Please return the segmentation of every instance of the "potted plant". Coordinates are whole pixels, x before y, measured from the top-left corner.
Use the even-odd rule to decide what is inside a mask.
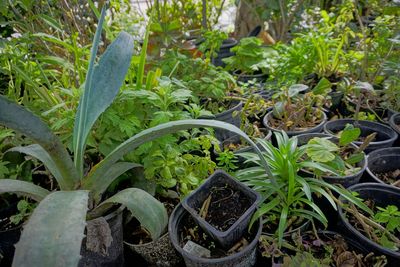
[[[320,132],[327,119],[326,115],[321,108],[323,103],[324,98],[322,95],[311,92],[300,94],[300,92],[304,91],[309,87],[299,84],[295,84],[288,88],[284,87],[281,91],[274,95],[275,100],[275,104],[272,111],[268,112],[263,119],[263,124],[272,131],[279,131],[283,130],[290,136],[298,135],[303,133]]]
[[[361,133],[357,141],[352,142],[358,146],[360,146],[369,135],[371,139],[368,145],[365,149],[365,152],[368,153],[374,150],[385,147],[391,147],[398,136],[396,132],[391,128],[381,123],[369,121],[362,120],[346,119],[339,119],[328,121],[324,126],[324,132],[331,135],[336,135],[343,131],[348,124],[352,125],[356,128],[360,128]]]
[[[93,250],[97,252],[91,260],[103,260],[110,264],[121,259],[122,253],[121,209],[113,210],[113,204],[120,204],[128,208],[155,240],[162,233],[167,223],[167,214],[163,205],[148,193],[138,188],[125,189],[106,199],[103,198],[103,193],[114,180],[129,169],[136,168],[138,164],[127,162],[118,162],[122,157],[142,144],[164,135],[196,127],[215,127],[232,131],[245,138],[249,138],[236,127],[226,123],[208,120],[184,120],[167,123],[144,130],[122,143],[92,168],[85,167],[84,156],[87,138],[93,125],[98,117],[112,102],[125,78],[132,53],[132,37],[122,32],[107,49],[96,66],[94,64],[106,9],[104,5],[96,33],[85,85],[85,90],[81,98],[75,120],[73,149],[74,153],[74,162],[60,141],[40,119],[25,108],[0,95],[0,123],[25,135],[38,144],[15,148],[13,150],[27,154],[42,161],[58,183],[59,191],[51,192],[34,184],[18,180],[0,179],[0,193],[15,193],[27,196],[40,202],[26,225],[16,250],[13,264],[20,266],[34,265],[63,266],[77,266],[80,260],[81,246],[87,218],[87,234],[82,253],[90,255]],[[114,245],[118,248],[111,253],[108,249]],[[114,257],[111,262],[107,255],[108,251]],[[88,258],[83,258],[80,263],[85,265]],[[254,145],[253,141],[247,140]]]
[[[390,266],[395,266],[400,257],[399,249],[400,245],[399,234],[400,226],[399,228],[400,211],[398,210],[400,205],[399,200],[399,190],[393,187],[384,184],[370,183],[364,183],[350,187],[349,190],[353,191],[369,208],[371,212],[361,211],[353,205],[348,203],[343,198],[339,198],[340,201],[344,201],[344,205],[339,206],[339,215],[342,231],[361,244],[368,250],[380,254],[386,255],[389,261]]]
[[[287,233],[300,228],[304,229],[308,221],[315,219],[326,226],[328,222],[323,212],[314,202],[313,195],[318,194],[329,202],[335,210],[337,205],[333,202],[331,190],[339,194],[364,209],[367,207],[351,195],[348,191],[315,178],[302,177],[298,174],[301,169],[308,168],[325,172],[329,172],[330,170],[317,163],[302,157],[306,154],[307,145],[297,147],[297,137],[290,138],[283,132],[275,134],[277,141],[277,147],[275,147],[269,142],[262,140],[258,140],[264,149],[263,157],[266,159],[276,180],[273,182],[260,166],[260,159],[252,153],[246,153],[240,154],[248,160],[257,166],[240,170],[236,172],[235,177],[247,185],[253,188],[261,194],[264,200],[252,218],[251,223],[252,223],[262,216],[263,220],[263,231],[273,235],[278,238],[278,243],[281,247],[286,232]]]
[[[383,148],[375,150],[369,153],[368,157],[368,161],[367,172],[374,182],[383,183],[396,187],[400,187],[400,167],[400,147],[393,147],[391,148]]]
[[[270,56],[276,52],[270,47],[262,47],[262,40],[256,37],[247,37],[241,39],[238,45],[232,48],[231,50],[234,54],[233,56],[223,59],[223,62],[226,63],[225,69],[232,71],[235,76],[237,76],[238,81],[246,83],[249,81],[254,80],[259,83],[263,83],[267,79],[268,75],[268,65],[266,61]]]
[[[342,184],[345,188],[357,183],[358,183],[367,166],[367,161],[362,150],[369,144],[364,143],[360,148],[351,143],[359,138],[360,130],[349,125],[348,127],[344,129],[339,139],[325,134],[307,134],[298,136],[300,144],[307,144],[306,154],[309,159],[322,165],[326,168],[331,170],[330,172],[322,173],[317,170],[310,172],[317,177],[321,177],[325,181],[332,184]],[[311,173],[307,170],[303,170],[307,173]]]
[[[321,231],[309,231],[302,233],[297,232],[285,240],[285,244],[283,249],[276,249],[277,245],[275,240],[271,236],[262,235],[260,238],[260,250],[264,258],[269,258],[273,265],[275,263],[285,266],[291,266],[304,264],[308,266],[342,266],[347,264],[351,266],[384,266],[388,263],[385,256],[375,255],[366,249],[360,244],[349,238],[333,231],[319,230]]]

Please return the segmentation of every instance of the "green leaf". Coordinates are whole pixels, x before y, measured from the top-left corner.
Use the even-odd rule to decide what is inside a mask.
[[[18,195],[21,195],[29,197],[35,200],[36,201],[40,201],[47,196],[50,192],[47,190],[41,187],[28,182],[18,180],[6,179],[0,179],[0,194],[7,193],[14,193]]]
[[[356,140],[357,140],[361,133],[361,130],[358,128],[354,128],[354,126],[350,124],[347,124],[344,130],[341,132],[339,140],[339,145],[341,146],[345,146]]]
[[[353,165],[356,164],[360,162],[364,159],[365,155],[363,152],[361,153],[352,154],[346,161],[346,163],[351,164],[349,165]]]
[[[63,181],[58,181],[62,190],[72,190],[79,181],[79,177],[68,152],[56,135],[54,135],[46,124],[41,121],[41,119],[23,107],[17,104],[12,102],[3,96],[0,96],[0,124],[20,132],[30,138],[37,143],[49,154],[58,170],[59,171]]]
[[[266,204],[264,203],[261,204],[259,209],[254,213],[252,217],[249,226],[249,228],[250,230],[255,221],[268,212],[273,209],[278,205],[280,204],[281,199],[279,198],[274,198],[274,199],[267,203]]]
[[[127,171],[133,168],[143,167],[142,165],[134,163],[126,162],[117,162],[110,167],[106,172],[101,174],[87,177],[84,178],[82,182],[82,188],[90,191],[92,195],[95,202],[98,203],[101,196],[108,187],[114,180]]]
[[[223,129],[235,133],[247,141],[260,158],[261,164],[264,168],[268,176],[275,185],[276,183],[275,179],[262,153],[257,146],[245,133],[235,126],[231,124],[214,120],[209,120],[200,119],[196,120],[182,120],[170,122],[158,125],[154,127],[144,130],[141,132],[130,138],[121,144],[108,155],[89,172],[88,176],[100,175],[108,169],[116,162],[125,155],[143,144],[149,142],[165,135],[170,134],[189,129],[203,127],[210,127]]]
[[[288,208],[289,207],[285,205],[282,210],[279,222],[278,231],[278,242],[279,246],[281,246],[283,241],[284,231],[286,230],[287,224]]]
[[[65,181],[62,176],[61,173],[55,163],[51,157],[41,146],[37,144],[21,147],[15,147],[7,151],[14,151],[18,152],[23,153],[36,158],[43,162],[46,167],[51,173],[54,176],[61,188],[68,188],[68,184],[65,184]]]
[[[331,90],[332,85],[330,81],[323,77],[313,89],[312,92],[316,95],[327,95]]]
[[[143,227],[149,231],[153,240],[156,240],[164,231],[167,225],[168,221],[168,217],[167,212],[162,203],[160,202],[144,190],[136,188],[129,188],[119,192],[115,195],[109,198],[100,204],[93,212],[94,215],[100,215],[112,205],[118,203],[126,206],[136,219],[140,222]]]
[[[152,14],[146,28],[145,36],[142,47],[140,55],[138,68],[137,75],[136,84],[136,88],[137,90],[142,88],[144,76],[144,71],[147,54],[147,52],[149,37],[151,23],[150,22],[152,18]]]
[[[98,48],[106,7],[103,7],[98,27],[95,36],[91,53],[91,57],[85,83],[85,90],[80,100],[75,120],[73,136],[73,142],[75,165],[80,175],[83,176],[83,157],[87,138],[92,127],[97,119],[113,101],[119,90],[123,82],[129,66],[133,51],[133,37],[122,31],[114,42],[108,47],[100,59],[98,65],[94,66],[94,62]]]
[[[290,86],[288,90],[289,97],[293,97],[299,94],[299,93],[304,91],[308,89],[308,86],[303,84],[295,84],[291,86]]]
[[[339,147],[332,142],[324,138],[315,137],[310,140],[307,144],[306,152],[309,157],[314,161],[319,162],[328,162],[334,160],[335,156],[334,152],[338,151]]]
[[[13,264],[14,267],[49,266],[58,266],[62,267],[77,266],[80,259],[80,250],[86,223],[86,214],[88,202],[88,191],[59,191],[48,195],[36,208],[25,226],[20,239],[16,246]]]

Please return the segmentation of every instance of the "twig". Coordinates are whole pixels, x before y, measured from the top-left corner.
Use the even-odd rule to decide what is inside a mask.
[[[204,201],[199,213],[200,217],[202,217],[204,219],[206,218],[208,211],[209,206],[211,201],[211,193],[205,201]]]

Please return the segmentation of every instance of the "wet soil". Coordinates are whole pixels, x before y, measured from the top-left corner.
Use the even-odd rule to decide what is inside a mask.
[[[225,231],[229,229],[245,212],[252,204],[251,200],[240,191],[236,191],[232,189],[228,184],[224,186],[216,186],[212,188],[210,194],[205,202],[209,200],[209,207],[204,214],[203,218],[210,224],[220,231]],[[198,211],[201,216],[201,209]],[[205,207],[204,203],[202,206]]]

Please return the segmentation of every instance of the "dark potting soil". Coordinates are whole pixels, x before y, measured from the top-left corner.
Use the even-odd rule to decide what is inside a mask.
[[[249,198],[242,192],[233,190],[230,186],[226,184],[225,186],[216,186],[212,188],[209,196],[205,202],[209,200],[209,205],[208,209],[204,212],[206,215],[202,217],[210,224],[220,231],[225,231],[231,227],[244,213],[252,204]],[[201,216],[201,209],[198,211]]]
[[[206,233],[198,226],[191,216],[186,216],[183,220],[182,225],[184,226],[180,229],[179,234],[180,245],[182,249],[189,240],[209,250],[210,252],[210,258],[219,258],[227,256],[238,252],[245,248],[253,239],[257,230],[254,226],[251,231],[245,231],[245,235],[235,244],[228,250],[224,249],[217,243]]]
[[[318,118],[317,116],[313,116],[311,120],[307,121],[303,119],[301,120],[297,119],[303,116],[303,114],[299,115],[300,114],[295,114],[297,115],[293,116],[293,120],[285,121],[278,119],[273,116],[271,116],[269,121],[271,124],[273,128],[281,130],[290,131],[301,131],[312,128],[316,126],[322,122],[322,118]]]
[[[375,173],[376,176],[381,180],[388,184],[392,184],[399,180],[400,178],[400,169],[396,169],[396,170],[385,172]],[[396,185],[396,186],[400,187],[400,184]]]
[[[378,232],[382,232],[382,230],[374,230],[373,232],[369,231],[369,233],[367,233],[361,222],[351,213],[347,211],[346,212],[346,216],[348,219],[351,225],[354,227],[361,233],[366,237],[378,244],[382,245],[380,237]],[[373,212],[373,214],[375,214],[379,211],[375,202],[371,199],[367,199],[363,201]],[[364,215],[364,216],[369,218],[372,219],[370,215],[363,211],[358,208],[356,208],[360,214]],[[398,239],[400,239],[400,232],[396,230],[393,230],[395,231],[391,233]],[[397,247],[397,250],[400,249],[400,244],[396,244],[392,243]],[[371,227],[367,224],[367,223],[363,222],[368,226],[369,229],[376,229]],[[380,224],[382,227],[382,229],[386,229],[384,224]],[[385,208],[387,207],[383,207],[381,208]]]
[[[304,253],[308,253],[312,254],[313,258],[318,260],[324,266],[384,266],[376,264],[386,262],[385,256],[377,256],[372,253],[364,254],[356,247],[352,247],[352,244],[347,243],[345,239],[341,235],[331,232],[319,232],[317,236],[313,232],[308,232],[300,236],[293,238],[293,245]],[[283,263],[294,263],[292,258],[291,260],[289,255],[294,256],[296,251],[288,251],[287,255],[283,259]],[[261,242],[261,249],[269,249],[262,247],[263,242]],[[308,258],[303,256],[304,258]]]

